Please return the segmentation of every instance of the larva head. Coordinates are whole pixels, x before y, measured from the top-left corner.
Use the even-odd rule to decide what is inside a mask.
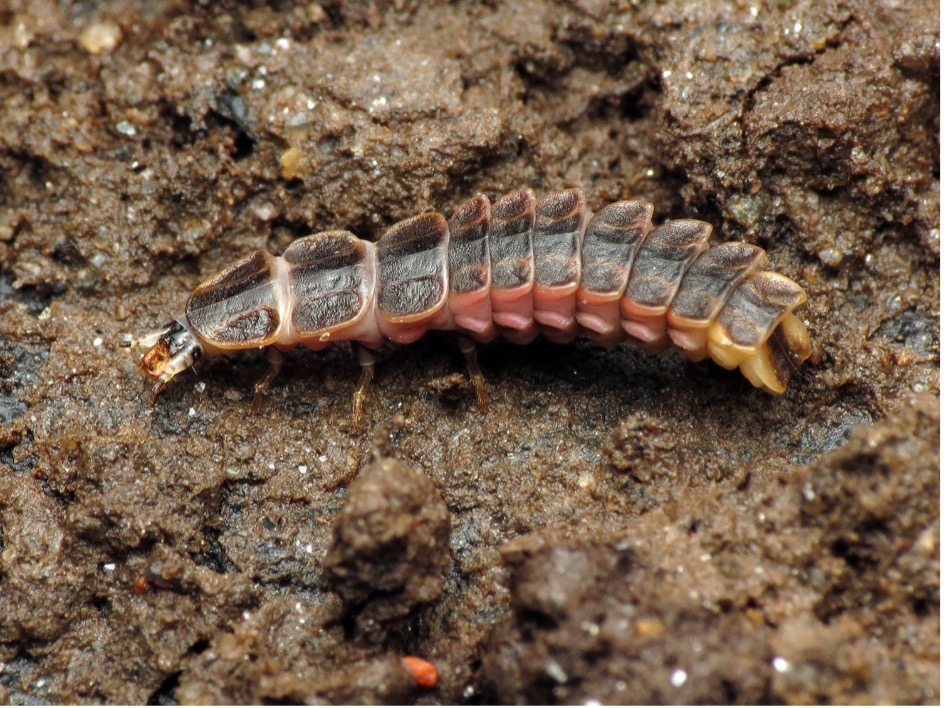
[[[154,393],[161,392],[176,375],[190,366],[203,353],[200,342],[183,322],[175,320],[170,322],[162,329],[139,339],[127,342],[127,346],[137,346],[147,349],[138,366],[153,379],[158,381]]]

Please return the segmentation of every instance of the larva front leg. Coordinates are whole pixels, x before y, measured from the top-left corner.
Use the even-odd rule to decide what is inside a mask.
[[[485,379],[478,362],[476,343],[471,339],[465,336],[460,336],[458,339],[459,347],[465,358],[471,381],[475,392],[477,404],[480,412],[485,413],[488,408],[488,401],[485,383]]]
[[[303,238],[292,243],[284,254],[292,308],[291,323],[292,339],[310,349],[318,350],[329,346],[332,342],[346,340],[355,342],[354,348],[361,371],[352,399],[352,421],[355,428],[360,428],[364,405],[374,373],[375,358],[370,348],[379,346],[383,339],[375,314],[377,271],[375,246],[358,238],[346,231],[330,231]]]
[[[264,397],[272,383],[278,376],[284,362],[284,356],[278,348],[269,346],[266,351],[268,366],[266,373],[254,386],[253,405],[254,412],[260,412]]]
[[[355,344],[355,350],[361,370],[359,378],[352,400],[352,422],[354,427],[359,429],[363,413],[363,406],[369,392],[370,385],[374,375],[374,367],[376,358],[371,350],[361,345]]]

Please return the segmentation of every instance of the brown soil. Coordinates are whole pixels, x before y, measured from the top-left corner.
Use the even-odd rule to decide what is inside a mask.
[[[939,703],[939,25],[937,4],[829,0],[424,2],[401,0],[248,3],[6,1],[0,5],[0,702],[346,702]],[[810,293],[802,311],[818,350],[780,399],[755,391],[738,374],[621,347],[490,344],[480,352],[492,408],[479,414],[452,341],[437,335],[383,354],[361,432],[348,422],[358,367],[347,348],[292,355],[258,413],[251,389],[266,367],[259,354],[205,364],[153,399],[121,337],[149,331],[179,313],[193,286],[256,247],[277,251],[304,234],[337,226],[373,239],[392,222],[431,207],[450,212],[462,199],[530,185],[540,192],[581,185],[592,208],[633,195],[655,202],[657,219],[688,215],[714,223],[719,236],[756,242]],[[399,659],[422,656],[439,669],[439,687],[425,691]]]

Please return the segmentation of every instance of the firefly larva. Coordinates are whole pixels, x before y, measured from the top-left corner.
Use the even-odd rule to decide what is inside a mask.
[[[785,390],[791,371],[812,353],[806,327],[792,312],[807,299],[804,290],[787,276],[761,269],[766,255],[760,247],[736,241],[709,246],[710,224],[683,218],[652,227],[652,204],[641,200],[615,202],[592,215],[580,189],[552,193],[538,202],[530,188],[506,193],[493,206],[483,194],[462,203],[449,220],[433,211],[393,224],[375,244],[341,230],[320,232],[294,241],[280,257],[256,250],[192,291],[183,315],[135,343],[147,348],[140,365],[163,388],[199,356],[214,356],[252,348],[270,348],[272,368],[258,388],[263,391],[278,370],[281,352],[300,345],[317,351],[338,340],[358,343],[364,372],[354,401],[357,418],[374,362],[369,352],[387,339],[412,343],[429,330],[453,330],[484,343],[500,335],[523,345],[541,334],[559,343],[583,336],[609,346],[629,337],[650,353],[674,346],[694,361],[709,358],[729,370],[738,367],[753,385],[779,395]],[[484,406],[483,384],[471,344],[466,349],[480,402]]]

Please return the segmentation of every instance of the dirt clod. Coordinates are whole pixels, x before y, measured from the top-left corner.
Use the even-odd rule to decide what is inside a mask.
[[[491,635],[479,678],[488,698],[504,703],[567,703],[644,701],[655,703],[835,703],[842,696],[904,696],[917,704],[930,698],[928,676],[936,674],[937,651],[909,665],[908,672],[893,679],[895,646],[928,640],[938,624],[928,618],[928,608],[939,604],[939,555],[935,498],[940,460],[936,446],[940,416],[934,396],[914,397],[883,425],[857,428],[846,445],[788,479],[776,493],[751,494],[749,504],[735,485],[705,514],[707,518],[681,535],[677,525],[645,517],[628,523],[621,533],[592,541],[530,538],[506,545],[503,558],[510,569],[513,617]],[[740,529],[737,547],[718,547],[727,527]],[[891,647],[869,639],[895,632]],[[926,500],[900,513],[905,498]],[[888,547],[889,539],[898,539],[898,549]],[[804,569],[789,576],[786,567]]]
[[[450,562],[449,548],[450,514],[441,495],[425,473],[392,459],[381,458],[363,469],[349,487],[343,505],[336,518],[332,544],[323,563],[330,588],[341,597],[349,611],[356,614],[358,626],[365,630],[404,618],[417,607],[434,601],[441,595]]]

